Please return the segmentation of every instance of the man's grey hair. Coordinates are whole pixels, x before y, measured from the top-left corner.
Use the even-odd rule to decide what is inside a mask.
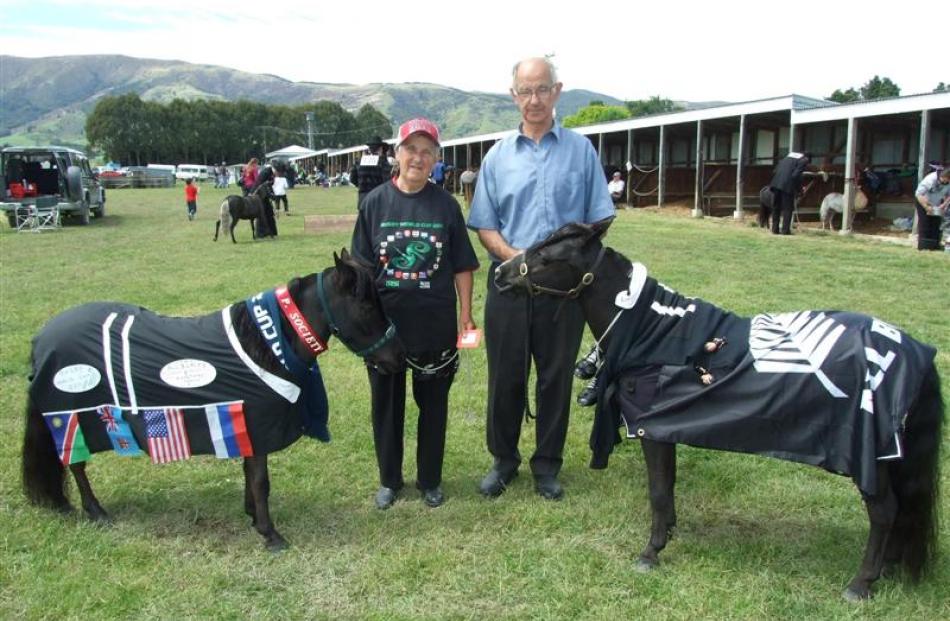
[[[537,60],[541,60],[546,66],[548,70],[551,84],[555,84],[558,82],[557,69],[549,57],[545,56],[546,57],[538,57]],[[512,88],[517,88],[517,74],[521,64],[527,59],[517,61],[512,69]]]

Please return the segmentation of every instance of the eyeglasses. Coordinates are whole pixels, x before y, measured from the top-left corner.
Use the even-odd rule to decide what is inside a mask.
[[[398,148],[403,151],[404,151],[413,157],[419,157],[427,159],[435,159],[436,155],[436,151],[432,149],[423,147],[419,147],[415,145],[405,145]]]
[[[537,96],[538,99],[542,101],[549,99],[554,91],[553,85],[543,85],[533,89],[522,87],[512,91],[521,100],[529,101],[533,96]]]

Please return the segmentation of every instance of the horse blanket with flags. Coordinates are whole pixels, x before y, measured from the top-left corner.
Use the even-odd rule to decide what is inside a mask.
[[[901,458],[902,450],[899,431],[933,363],[936,351],[890,325],[867,315],[837,311],[814,311],[741,317],[698,299],[685,297],[650,278],[641,264],[634,264],[630,288],[616,296],[623,311],[612,331],[598,389],[600,394],[591,437],[592,467],[603,468],[618,437],[616,429],[625,424],[628,437],[765,455],[814,465],[851,477],[866,494],[876,490],[876,460]],[[705,344],[724,338],[725,347],[709,353]],[[702,381],[703,372],[713,376],[709,385]]]
[[[231,320],[231,307],[200,317],[166,317],[134,305],[98,301],[72,308],[51,319],[34,338],[30,398],[45,419],[64,465],[88,459],[90,454],[111,449],[126,456],[147,452],[156,464],[204,453],[226,458],[264,455],[283,449],[305,433],[325,441],[330,439],[326,429],[327,405],[325,389],[316,364],[304,375],[286,366],[272,372],[248,355],[238,338]],[[267,346],[259,348],[269,356],[276,356]],[[267,342],[262,331],[252,337]],[[279,326],[279,316],[270,317]]]

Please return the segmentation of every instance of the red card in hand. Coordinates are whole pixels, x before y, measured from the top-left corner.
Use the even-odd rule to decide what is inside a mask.
[[[464,330],[458,335],[457,348],[462,349],[477,348],[480,344],[482,333],[480,329],[473,329],[471,330]]]

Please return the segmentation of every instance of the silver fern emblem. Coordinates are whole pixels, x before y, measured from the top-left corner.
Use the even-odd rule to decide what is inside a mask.
[[[820,368],[846,327],[821,312],[802,311],[775,315],[763,314],[752,318],[749,342],[756,370],[763,373],[812,373],[834,398],[847,398],[846,394],[833,383]]]

